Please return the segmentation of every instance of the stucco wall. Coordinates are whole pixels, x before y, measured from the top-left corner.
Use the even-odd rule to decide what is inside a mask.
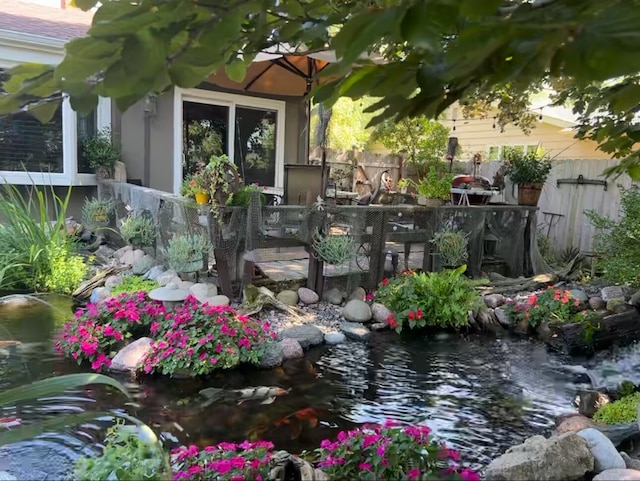
[[[150,183],[148,187],[169,192],[173,191],[174,164],[173,159],[174,152],[173,139],[173,90],[158,97],[156,105],[156,114],[150,117]],[[122,148],[123,160],[126,164],[128,179],[144,179],[145,139],[145,115],[143,103],[139,102],[121,114],[114,107],[114,130],[119,132]],[[285,163],[306,163],[305,104],[303,98],[277,98],[286,102],[285,113]],[[198,88],[212,89],[208,84]]]

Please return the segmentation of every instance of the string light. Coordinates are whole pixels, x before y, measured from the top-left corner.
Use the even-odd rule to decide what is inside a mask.
[[[456,119],[453,119],[453,125],[452,130],[455,131],[456,131]]]
[[[495,130],[496,126],[496,121],[497,117],[495,115],[493,118],[493,127]]]

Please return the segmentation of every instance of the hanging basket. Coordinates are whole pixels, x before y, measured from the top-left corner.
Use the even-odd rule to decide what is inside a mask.
[[[536,183],[538,184],[522,184],[518,185],[518,204],[525,206],[537,206],[542,190],[542,184]]]

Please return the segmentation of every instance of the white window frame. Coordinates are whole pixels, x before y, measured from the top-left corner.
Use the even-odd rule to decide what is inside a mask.
[[[77,114],[71,107],[68,97],[64,96],[62,103],[63,166],[63,173],[26,172],[22,171],[6,171],[0,170],[0,181],[20,185],[46,185],[67,186],[71,185],[82,186],[90,186],[97,185],[97,179],[95,174],[77,173]],[[65,41],[27,34],[19,34],[7,31],[0,31],[0,68],[7,69],[15,66],[22,62],[30,62],[50,64],[55,65],[63,60]],[[111,126],[111,99],[100,97],[96,111],[96,126],[98,130]]]
[[[286,105],[285,101],[259,98],[249,96],[199,89],[183,89],[175,87],[174,92],[173,141],[174,147],[173,159],[174,175],[173,189],[175,194],[179,195],[184,171],[182,167],[184,154],[183,149],[183,101],[205,104],[224,106],[229,108],[229,123],[227,144],[229,148],[229,159],[235,159],[235,123],[236,107],[243,107],[273,110],[277,112],[276,132],[275,173],[275,186],[266,186],[265,192],[283,196],[284,186],[285,130],[285,115]]]
[[[498,144],[488,145],[486,153],[488,159],[490,152],[490,148],[497,147],[498,149],[498,156],[500,160],[504,160],[503,155],[505,148],[518,147],[523,147],[524,152],[525,154],[529,153],[529,147],[535,144],[504,144],[496,145]],[[536,144],[536,149],[542,146]]]

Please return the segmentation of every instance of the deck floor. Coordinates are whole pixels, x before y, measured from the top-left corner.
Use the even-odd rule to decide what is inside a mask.
[[[303,248],[284,248],[282,249],[257,249],[258,259],[257,264],[265,275],[275,282],[282,282],[292,280],[307,279],[309,255]],[[356,273],[366,274],[368,270],[368,264],[365,257],[360,256],[357,263],[355,260],[340,266],[324,265],[324,276],[333,277]],[[423,260],[424,246],[416,244],[411,247],[408,265],[409,269],[417,269],[422,268]],[[394,247],[399,252],[399,269],[403,271],[405,267],[403,246],[400,244],[388,243],[387,247]],[[391,257],[387,256],[385,270],[392,271]]]

